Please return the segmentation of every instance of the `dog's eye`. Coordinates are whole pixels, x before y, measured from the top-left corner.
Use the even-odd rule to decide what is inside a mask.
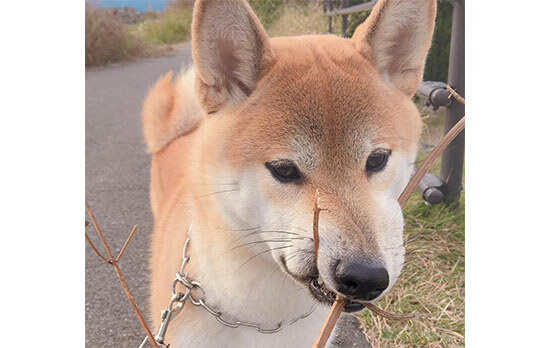
[[[281,182],[288,183],[286,182],[298,181],[301,177],[301,173],[297,167],[292,161],[288,160],[277,160],[265,163],[265,165],[270,171],[274,178]]]
[[[367,173],[376,172],[382,170],[386,166],[388,159],[391,154],[391,150],[381,149],[375,149],[369,156],[366,163],[366,169]]]

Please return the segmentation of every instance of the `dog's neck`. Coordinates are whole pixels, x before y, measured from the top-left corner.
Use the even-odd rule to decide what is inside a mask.
[[[197,219],[196,215],[193,219],[193,228],[188,254],[190,260],[185,271],[189,278],[200,283],[205,293],[204,301],[210,306],[223,314],[221,318],[233,322],[239,321],[257,324],[266,329],[276,328],[280,322],[283,327],[279,333],[270,335],[258,333],[255,329],[243,327],[236,329],[224,326],[215,320],[214,316],[202,308],[187,304],[184,308],[180,320],[174,325],[173,342],[186,342],[184,346],[194,341],[195,334],[198,343],[209,346],[204,340],[204,332],[210,332],[210,345],[217,345],[225,339],[233,341],[234,347],[238,345],[234,340],[242,339],[242,344],[248,344],[252,341],[263,346],[271,346],[274,342],[280,346],[294,346],[296,341],[310,342],[320,327],[328,309],[315,302],[305,288],[286,275],[277,263],[266,253],[250,260],[257,253],[257,249],[242,247],[231,251],[238,236],[234,232],[223,230],[216,232],[215,242],[211,239],[212,233],[204,233],[205,229],[220,228],[210,219]],[[310,313],[314,309],[309,316],[290,325],[293,321],[303,315]]]
[[[239,243],[235,243],[236,235],[229,231],[219,231],[233,236],[221,236],[213,243],[208,235],[202,234],[198,230],[193,232],[190,250],[192,267],[189,276],[201,283],[206,294],[206,301],[229,317],[237,320],[255,323],[261,323],[265,328],[274,327],[280,322],[286,322],[305,314],[317,305],[305,288],[291,279],[267,253],[257,256],[258,252],[269,248],[266,246],[255,248],[238,247]]]

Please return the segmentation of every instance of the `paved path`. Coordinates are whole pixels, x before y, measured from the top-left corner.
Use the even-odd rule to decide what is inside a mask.
[[[140,225],[121,262],[121,266],[137,302],[148,317],[147,305],[148,277],[147,267],[149,235],[152,229],[152,219],[148,199],[149,165],[150,159],[146,152],[142,137],[140,117],[141,103],[148,89],[158,77],[170,70],[179,71],[182,64],[188,64],[192,60],[189,46],[183,46],[174,56],[141,60],[136,62],[111,65],[107,67],[90,69],[86,73],[86,197],[115,254],[120,248],[134,223]],[[99,259],[90,248],[86,246],[86,348],[137,347],[143,334],[113,270]],[[343,333],[339,335],[338,347],[363,347],[367,344],[353,319],[345,322]],[[101,244],[92,229],[88,227],[88,232],[96,244]]]

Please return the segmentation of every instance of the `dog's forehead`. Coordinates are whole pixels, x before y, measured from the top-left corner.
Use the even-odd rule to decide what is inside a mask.
[[[277,62],[258,87],[258,92],[254,104],[257,115],[258,127],[273,147],[291,150],[300,163],[312,169],[323,159],[330,158],[331,163],[342,161],[361,161],[377,140],[383,138],[398,137],[399,130],[398,117],[402,111],[395,92],[384,83],[373,67],[352,45],[351,41],[335,37],[303,37],[273,40],[273,46],[277,55]]]

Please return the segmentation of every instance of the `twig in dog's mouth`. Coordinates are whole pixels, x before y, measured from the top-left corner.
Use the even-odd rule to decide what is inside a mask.
[[[320,207],[320,193],[319,189],[316,189],[314,206],[313,213],[313,234],[315,258],[314,259],[315,266],[317,266],[319,242],[319,236],[318,227],[320,212],[322,210]]]

